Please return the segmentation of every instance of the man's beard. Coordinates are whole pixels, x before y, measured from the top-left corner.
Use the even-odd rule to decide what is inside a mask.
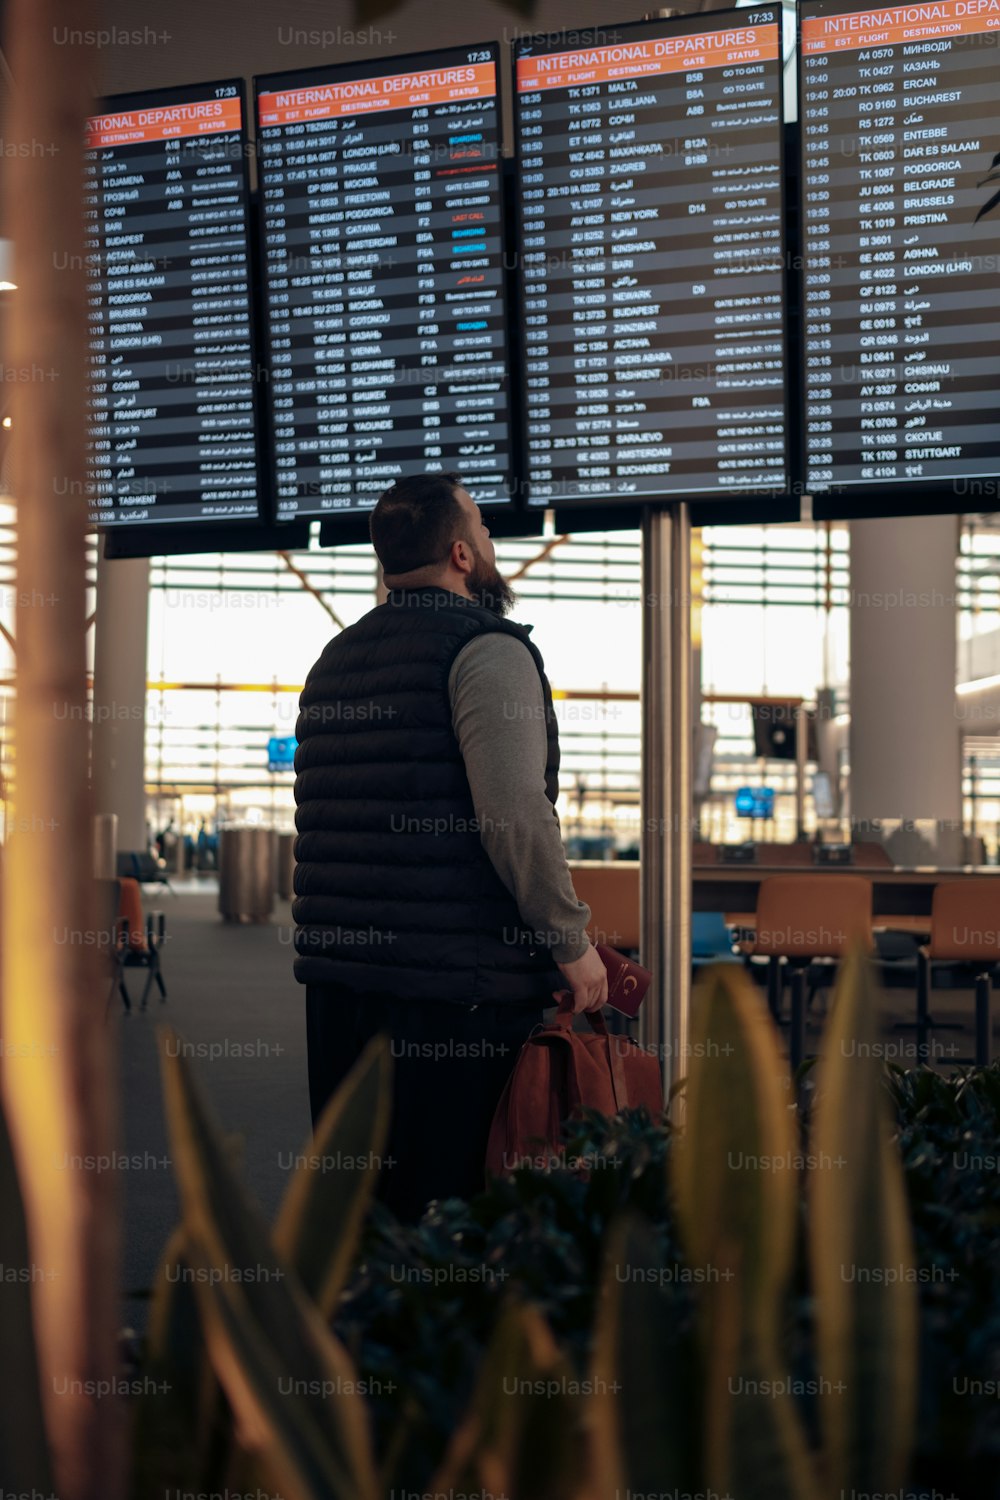
[[[501,617],[509,614],[517,600],[517,595],[510,585],[501,575],[495,565],[487,562],[483,554],[473,545],[475,561],[472,571],[467,575],[466,585],[470,594],[476,603]]]

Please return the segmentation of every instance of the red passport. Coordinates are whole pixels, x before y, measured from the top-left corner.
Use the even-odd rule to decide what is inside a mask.
[[[651,973],[638,964],[607,945],[597,944],[597,951],[605,965],[608,975],[608,1004],[630,1018],[637,1014],[652,978]]]

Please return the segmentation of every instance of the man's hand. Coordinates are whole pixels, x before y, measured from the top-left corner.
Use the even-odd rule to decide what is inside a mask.
[[[581,957],[569,963],[556,965],[569,983],[570,991],[555,991],[555,998],[560,1001],[571,997],[574,1013],[597,1010],[607,1003],[608,993],[608,978],[605,966],[593,945],[589,945]]]

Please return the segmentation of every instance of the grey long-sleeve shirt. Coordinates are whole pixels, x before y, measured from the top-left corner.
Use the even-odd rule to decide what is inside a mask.
[[[447,679],[454,727],[464,759],[484,848],[537,942],[548,946],[556,963],[568,963],[581,956],[589,942],[585,929],[591,915],[589,907],[576,898],[562,845],[558,817],[545,792],[547,738],[542,685],[532,656],[517,639],[499,632],[487,632],[459,651]]]

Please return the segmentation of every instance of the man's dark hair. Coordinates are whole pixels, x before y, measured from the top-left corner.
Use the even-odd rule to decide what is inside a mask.
[[[452,471],[436,474],[411,476],[398,480],[382,494],[370,517],[370,534],[373,547],[385,573],[391,576],[445,562],[452,542],[460,538],[468,539],[469,521],[458,502],[456,492],[462,485],[461,476]]]

